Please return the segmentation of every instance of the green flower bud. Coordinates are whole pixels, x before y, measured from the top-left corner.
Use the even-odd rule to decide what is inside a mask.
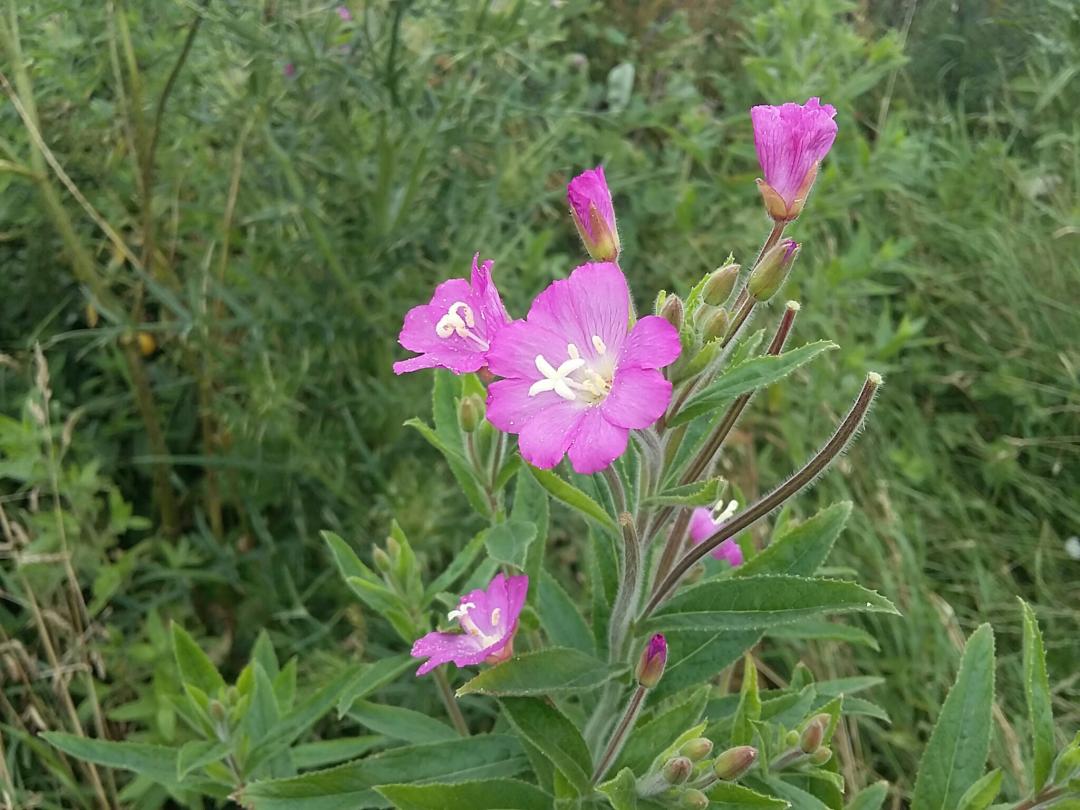
[[[392,560],[396,560],[400,555],[401,548],[400,547],[400,543],[391,535],[386,538],[385,544],[387,552]]]
[[[387,575],[392,569],[392,563],[390,558],[386,551],[381,548],[376,546],[373,550],[372,554],[373,562],[377,570]]]
[[[709,756],[713,748],[713,743],[706,738],[696,738],[687,742],[680,748],[679,753],[693,762],[697,762],[702,760]]]
[[[786,239],[773,246],[763,257],[751,273],[747,285],[749,295],[757,301],[763,302],[768,300],[777,293],[786,280],[792,265],[800,249],[800,245],[793,240]]]
[[[227,711],[224,705],[217,699],[212,699],[209,704],[209,713],[214,720],[219,723],[224,721],[227,715]]]
[[[706,343],[715,339],[723,337],[727,333],[730,323],[730,316],[725,309],[705,306],[701,308],[698,313],[697,322],[700,329],[702,341]]]
[[[754,747],[745,745],[729,749],[720,754],[713,763],[713,771],[719,779],[727,781],[737,780],[747,773],[757,760],[759,752]]]
[[[664,765],[661,771],[663,777],[666,782],[671,785],[678,785],[687,781],[693,770],[693,764],[690,759],[684,756],[679,756],[668,760]]]
[[[798,744],[800,739],[800,733],[796,730],[790,730],[785,736],[785,742],[787,746],[794,746]]]
[[[661,308],[659,315],[673,325],[677,330],[681,328],[684,316],[684,305],[682,300],[676,295],[668,295]]]
[[[830,748],[826,747],[820,747],[810,755],[810,762],[817,766],[825,765],[832,757],[832,752]]]
[[[682,793],[678,807],[690,810],[705,810],[709,805],[709,800],[706,795],[699,790],[695,789],[688,789]]]
[[[740,265],[733,263],[719,268],[710,275],[702,290],[702,297],[705,303],[714,306],[720,306],[727,301],[734,289],[740,270]]]
[[[458,406],[458,419],[462,432],[471,433],[475,431],[485,416],[485,402],[479,395],[471,394],[460,400]]]

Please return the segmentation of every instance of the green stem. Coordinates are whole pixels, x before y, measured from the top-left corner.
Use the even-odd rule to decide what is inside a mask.
[[[619,723],[616,727],[595,769],[592,779],[593,784],[597,784],[604,776],[610,768],[624,745],[629,734],[632,729],[641,710],[648,690],[644,687],[638,685]]]
[[[626,512],[622,512],[619,519],[623,532],[623,574],[609,621],[609,660],[615,662],[621,659],[623,654],[623,645],[639,599],[641,587],[641,547],[632,516]]]
[[[434,676],[442,700],[455,729],[463,737],[470,737],[470,731],[459,706],[450,687],[446,674],[442,669],[435,669]]]

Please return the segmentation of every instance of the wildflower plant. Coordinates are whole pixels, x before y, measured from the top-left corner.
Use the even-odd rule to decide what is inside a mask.
[[[179,797],[228,797],[254,810],[332,810],[362,807],[466,809],[517,808],[880,808],[887,795],[882,783],[857,792],[846,781],[836,754],[856,718],[888,721],[882,710],[859,693],[875,685],[871,678],[817,681],[804,665],[780,675],[760,662],[761,643],[803,637],[873,644],[863,631],[831,620],[849,613],[898,613],[887,597],[821,571],[852,509],[849,503],[833,504],[797,523],[784,508],[833,465],[859,432],[883,380],[871,370],[820,450],[758,497],[748,498],[717,473],[726,444],[756,395],[836,347],[828,340],[794,340],[800,304],[779,297],[801,250],[786,230],[801,215],[837,131],[834,108],[814,100],[752,110],[768,232],[745,271],[730,257],[681,296],[660,290],[650,313],[638,312],[622,267],[615,206],[603,168],[586,171],[568,184],[568,207],[589,258],[539,292],[522,318],[506,311],[496,286],[499,269],[474,255],[470,279],[451,278],[405,315],[399,343],[415,355],[394,364],[397,374],[434,371],[433,424],[408,420],[443,456],[470,504],[486,524],[443,569],[429,573],[398,525],[369,565],[337,534],[323,535],[338,569],[357,597],[400,638],[400,651],[336,674],[303,701],[295,700],[296,661],[280,666],[264,636],[236,683],[229,686],[187,633],[174,628],[174,648],[184,690],[174,701],[194,737],[177,749],[53,734],[46,738],[68,755],[134,771]],[[987,626],[973,634],[919,772],[913,810],[986,810],[1002,788],[1001,773],[982,774],[988,750],[993,692],[993,636]],[[1080,739],[1060,749],[1054,734],[1045,656],[1035,615],[1024,605],[1024,656],[1034,757],[1024,808],[1074,806],[1080,793]],[[377,704],[367,698],[406,677],[441,699],[449,724],[394,703],[394,690]],[[548,562],[547,537],[554,503],[569,510],[575,584]],[[301,744],[300,738],[335,706],[338,715],[376,734]]]

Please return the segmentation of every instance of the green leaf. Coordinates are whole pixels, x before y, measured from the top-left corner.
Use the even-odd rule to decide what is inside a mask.
[[[629,768],[623,768],[618,773],[616,777],[597,786],[597,790],[607,796],[613,810],[637,810],[638,806],[636,787],[636,779],[633,771]]]
[[[778,355],[762,355],[750,358],[727,369],[711,383],[691,398],[670,422],[671,427],[682,424],[717,408],[741,395],[778,381],[825,351],[839,347],[830,341],[820,341],[801,346]]]
[[[1035,613],[1027,603],[1020,599],[1023,615],[1023,658],[1025,693],[1031,730],[1033,751],[1032,774],[1033,791],[1037,792],[1044,787],[1050,775],[1055,755],[1055,732],[1050,689],[1043,639]]]
[[[524,570],[530,546],[537,536],[537,528],[533,523],[514,519],[493,526],[488,530],[485,543],[488,554],[494,560]]]
[[[350,737],[316,741],[298,745],[289,752],[295,768],[305,770],[324,767],[356,758],[376,747],[386,746],[387,739],[380,735],[364,735],[356,737]]]
[[[529,472],[542,487],[551,495],[611,532],[616,534],[618,530],[613,518],[591,497],[550,470],[541,470],[531,466],[528,467]]]
[[[568,718],[552,704],[540,699],[520,697],[510,697],[501,699],[505,717],[519,734],[542,753],[566,778],[578,795],[587,795],[591,790],[590,770],[591,766],[591,755],[578,730]]]
[[[789,640],[826,640],[866,646],[876,651],[880,650],[878,643],[872,635],[859,628],[822,619],[808,619],[790,624],[771,628],[766,632],[770,638]]]
[[[401,810],[551,810],[552,798],[535,786],[517,780],[505,779],[490,779],[459,783],[420,785],[407,784],[378,786],[377,790]]]
[[[994,769],[975,782],[963,795],[960,800],[956,810],[987,810],[999,793],[1002,785],[1003,774],[1000,769]]]
[[[645,771],[657,755],[658,751],[667,746],[688,728],[695,726],[700,721],[712,689],[708,684],[693,691],[687,698],[648,722],[635,727],[615,764],[615,769],[628,768],[636,773]]]
[[[540,570],[538,593],[539,612],[541,623],[553,645],[573,648],[589,655],[595,654],[595,646],[591,631],[574,602],[547,570]]]
[[[532,475],[519,475],[516,480],[513,504],[510,516],[512,520],[522,520],[533,524],[536,529],[536,537],[530,545],[524,566],[525,572],[530,578],[530,582],[539,582],[541,574],[550,521],[550,504],[548,494]],[[529,604],[535,606],[539,601],[537,592],[529,592]]]
[[[618,670],[580,651],[566,648],[549,648],[513,657],[480,673],[457,690],[457,695],[480,694],[495,696],[524,696],[583,691],[592,689],[618,674]]]
[[[733,631],[766,628],[799,620],[822,613],[874,612],[897,613],[895,607],[885,598],[852,582],[783,575],[764,575],[709,581],[678,593],[644,623],[640,630],[641,634],[659,631],[686,629],[718,631]]]
[[[991,627],[985,623],[973,633],[966,645],[955,684],[950,690],[922,758],[912,799],[912,810],[955,810],[962,795],[982,774],[989,750],[994,692],[994,639]]]
[[[486,530],[477,534],[459,551],[454,555],[449,564],[430,584],[425,591],[421,607],[427,607],[438,594],[449,589],[472,568],[473,563],[477,556],[484,547],[487,535]]]
[[[753,742],[754,734],[754,724],[761,719],[762,711],[762,705],[758,689],[757,670],[752,657],[748,654],[744,657],[743,678],[740,690],[740,700],[734,717],[731,738],[731,746],[748,745]]]
[[[212,662],[190,635],[175,621],[172,626],[173,649],[182,682],[194,686],[209,697],[216,697],[226,687],[226,683]]]
[[[771,542],[763,551],[747,561],[733,572],[733,577],[741,577],[777,573],[812,576],[825,561],[851,513],[852,502],[844,501],[829,506],[802,523],[785,531]]]
[[[461,451],[453,446],[422,420],[414,417],[404,421],[404,425],[415,429],[444,456],[451,471],[470,503],[477,512],[486,518],[492,517],[490,507],[474,474],[471,466]]]
[[[718,501],[726,486],[726,481],[722,478],[712,478],[705,481],[676,486],[654,495],[648,497],[643,500],[643,506],[667,506],[710,507]]]
[[[334,707],[343,692],[356,679],[356,667],[348,667],[327,684],[274,724],[261,743],[253,747],[247,759],[248,770],[253,770],[262,762],[267,761],[286,749]]]
[[[135,772],[163,785],[178,785],[178,750],[170,747],[128,742],[119,742],[89,738],[61,732],[44,732],[40,735],[53,746],[71,756],[102,766]]]
[[[354,676],[354,680],[343,690],[337,704],[337,713],[339,717],[343,717],[353,702],[367,696],[393,680],[402,672],[415,663],[415,659],[407,655],[402,655],[381,659],[369,664],[362,664],[359,672]]]
[[[188,774],[195,770],[223,759],[230,751],[230,743],[218,741],[200,741],[189,741],[181,747],[177,755],[177,767],[175,778],[177,782],[182,782]]]
[[[383,614],[400,608],[400,601],[384,584],[382,578],[362,562],[347,542],[338,535],[329,531],[322,531],[322,536],[330,550],[335,563],[343,579],[357,595],[375,612]]]
[[[787,801],[760,793],[738,783],[721,781],[707,790],[706,794],[710,800],[710,810],[746,810],[750,808],[761,808],[765,810],[784,810],[792,805]]]
[[[403,707],[372,703],[365,701],[356,701],[348,713],[351,718],[372,731],[393,739],[415,744],[453,739],[459,736],[456,731],[444,723],[425,714]]]
[[[888,796],[888,783],[883,780],[865,788],[856,795],[846,807],[846,810],[881,810]]]
[[[399,748],[329,769],[317,771],[286,779],[266,780],[250,784],[241,791],[241,803],[257,810],[357,810],[362,807],[385,806],[385,801],[375,792],[374,787],[405,782],[418,783],[462,782],[513,776],[528,766],[519,744],[513,736],[492,734]]]
[[[775,776],[768,776],[760,779],[774,794],[790,803],[793,810],[831,810],[827,805],[807,791]],[[753,784],[758,784],[755,780]]]
[[[668,662],[664,675],[654,690],[652,699],[662,699],[690,686],[709,680],[719,671],[738,660],[743,654],[757,643],[761,636],[759,631],[732,632],[722,631],[675,631],[666,634],[669,652]]]

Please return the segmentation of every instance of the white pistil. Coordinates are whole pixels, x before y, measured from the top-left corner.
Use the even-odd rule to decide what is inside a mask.
[[[547,391],[553,391],[562,398],[570,401],[575,400],[576,396],[571,388],[571,384],[576,384],[574,380],[569,379],[569,375],[584,366],[586,361],[580,356],[566,360],[556,369],[541,355],[537,355],[535,359],[535,365],[544,378],[533,383],[527,393],[531,397]]]
[[[454,335],[473,340],[485,351],[489,348],[489,343],[471,330],[476,324],[475,316],[472,309],[466,302],[456,301],[450,305],[447,312],[436,324],[435,331],[438,337],[446,339]]]
[[[725,507],[721,508],[723,501],[722,499],[715,504],[712,511],[714,522],[721,523],[729,519],[737,512],[739,504],[736,500],[730,500]]]
[[[465,602],[460,604],[458,608],[451,611],[447,614],[448,620],[452,621],[456,619],[460,619],[467,616],[469,610],[475,609],[476,605],[471,602]]]

